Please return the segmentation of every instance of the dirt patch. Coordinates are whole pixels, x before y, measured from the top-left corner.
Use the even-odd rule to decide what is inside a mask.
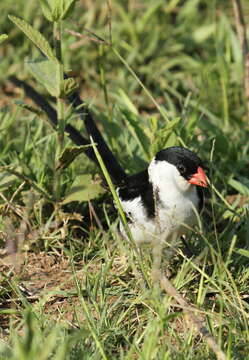
[[[0,260],[0,271],[1,275],[0,282],[0,326],[2,330],[2,336],[6,336],[8,332],[9,322],[12,321],[12,325],[16,323],[20,320],[19,311],[23,299],[35,305],[38,303],[43,305],[43,310],[57,320],[63,315],[63,321],[72,324],[74,311],[74,307],[79,305],[79,301],[75,281],[75,275],[83,288],[85,281],[85,275],[82,262],[74,263],[75,272],[72,271],[69,258],[65,256],[43,253],[36,254],[32,253],[28,253],[19,258],[19,264],[14,256],[3,256]]]

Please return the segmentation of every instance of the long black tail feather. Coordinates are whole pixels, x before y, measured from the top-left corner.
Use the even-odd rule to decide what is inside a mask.
[[[99,152],[111,177],[116,184],[120,183],[126,176],[125,172],[118,162],[116,158],[112,152],[107,145],[102,135],[96,125],[92,115],[87,106],[84,105],[77,92],[68,97],[69,103],[72,103],[76,113],[83,119],[88,135],[92,137],[97,146]]]
[[[88,135],[92,137],[97,144],[97,148],[114,183],[118,184],[124,179],[126,178],[126,174],[109,148],[95,123],[92,115],[86,105],[82,101],[76,92],[67,98],[72,105],[76,112],[84,122]],[[14,76],[9,77],[9,79],[12,83],[19,87],[23,88],[27,96],[33,100],[35,104],[44,111],[51,122],[53,126],[57,126],[57,114],[55,110],[44,97],[37,92],[32,86]],[[90,143],[90,139],[83,137],[72,125],[68,124],[65,129],[72,141],[77,145],[86,145]],[[99,166],[98,161],[91,146],[85,149],[85,153],[89,159]]]

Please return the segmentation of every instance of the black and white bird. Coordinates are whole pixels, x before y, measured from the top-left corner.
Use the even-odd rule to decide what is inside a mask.
[[[158,152],[145,171],[132,176],[128,176],[106,143],[101,133],[98,129],[91,113],[80,98],[77,91],[67,98],[73,106],[76,113],[82,118],[89,137],[93,139],[96,144],[103,161],[113,181],[117,186],[117,192],[125,213],[128,219],[132,236],[138,246],[144,242],[152,243],[154,263],[154,272],[158,273],[160,266],[163,246],[165,242],[169,242],[185,233],[187,227],[192,227],[196,224],[198,216],[203,206],[203,188],[207,186],[207,180],[201,160],[196,154],[184,147],[170,147]],[[14,84],[23,88],[28,96],[32,98],[36,104],[44,110],[53,124],[57,127],[57,116],[53,107],[38,93],[30,85],[14,77],[9,78]],[[79,133],[72,125],[68,124],[66,130],[73,142],[77,145],[87,145],[90,141]],[[85,154],[98,165],[98,161],[92,147],[85,147]],[[126,236],[124,230],[121,225],[121,232]]]
[[[170,147],[163,150],[159,151],[150,163],[147,169],[142,172],[124,179],[121,185],[116,189],[124,211],[127,217],[131,233],[134,240],[138,246],[144,242],[151,243],[153,250],[153,266],[154,278],[158,277],[160,271],[160,267],[162,252],[162,248],[165,242],[171,242],[185,233],[188,227],[192,228],[196,224],[199,215],[203,207],[203,188],[207,186],[207,180],[201,160],[196,154],[184,147]],[[121,224],[121,233],[126,236],[123,226]]]

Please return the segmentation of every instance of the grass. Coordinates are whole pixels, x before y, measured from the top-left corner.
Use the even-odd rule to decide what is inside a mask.
[[[112,1],[111,34],[114,50],[109,46],[95,41],[96,37],[83,31],[84,27],[109,42],[110,33],[108,5],[100,1],[77,2],[74,12],[64,22],[63,27],[82,33],[84,38],[78,38],[63,30],[62,51],[65,68],[78,78],[82,97],[89,106],[106,140],[127,172],[133,173],[142,169],[158,149],[182,143],[198,152],[207,164],[212,185],[207,197],[202,226],[203,230],[197,229],[188,242],[196,255],[188,259],[181,244],[169,264],[164,264],[172,273],[171,281],[181,294],[198,309],[197,313],[226,354],[227,359],[248,359],[248,281],[249,233],[248,200],[249,194],[248,159],[249,151],[248,134],[249,130],[243,91],[242,57],[234,26],[231,2],[218,0],[158,1]],[[82,188],[78,195],[81,200],[62,205],[54,199],[56,173],[54,160],[58,150],[58,133],[47,122],[44,115],[38,115],[14,103],[16,99],[32,104],[22,91],[8,82],[8,76],[15,75],[25,80],[50,99],[44,88],[27,71],[25,60],[39,56],[38,51],[16,26],[7,19],[8,14],[21,16],[50,40],[53,26],[46,21],[38,4],[32,2],[28,8],[22,0],[13,5],[12,0],[0,3],[1,32],[10,35],[0,46],[1,66],[0,152],[0,244],[1,248],[0,309],[1,338],[0,343],[0,359],[178,359],[214,359],[215,355],[211,352],[206,343],[185,318],[182,310],[171,297],[144,287],[139,275],[132,270],[141,262],[148,279],[151,266],[150,248],[145,246],[139,259],[130,245],[121,241],[116,234],[117,221],[110,194],[106,192],[95,196],[90,207]],[[63,199],[70,193],[74,180],[88,173],[93,177],[101,171],[81,154],[60,175],[59,198]],[[66,121],[78,128],[84,134],[82,123],[67,104],[64,109]],[[60,147],[67,148],[73,146],[66,135]],[[249,6],[244,0],[243,7],[246,15]]]

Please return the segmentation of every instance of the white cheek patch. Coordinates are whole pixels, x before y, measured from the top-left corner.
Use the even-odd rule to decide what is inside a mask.
[[[149,177],[155,189],[158,188],[161,192],[166,193],[170,193],[171,189],[175,189],[179,191],[179,192],[183,192],[187,191],[190,187],[190,185],[186,179],[182,176],[174,165],[169,163],[166,161],[157,161],[153,159],[148,169],[149,173]]]
[[[189,184],[187,180],[182,177],[175,166],[165,161],[155,161],[154,159],[149,167],[149,174],[150,180],[153,184],[154,190],[156,191],[160,201],[158,209],[159,216],[162,229],[168,228],[177,229],[181,224],[186,223],[193,224],[193,207],[198,208],[198,197],[196,187]]]
[[[163,189],[167,186],[168,189],[171,185],[175,186],[174,183],[178,182],[179,178],[179,173],[175,166],[165,161],[157,161],[153,159],[148,169],[149,175],[150,180],[154,187],[155,188]]]

